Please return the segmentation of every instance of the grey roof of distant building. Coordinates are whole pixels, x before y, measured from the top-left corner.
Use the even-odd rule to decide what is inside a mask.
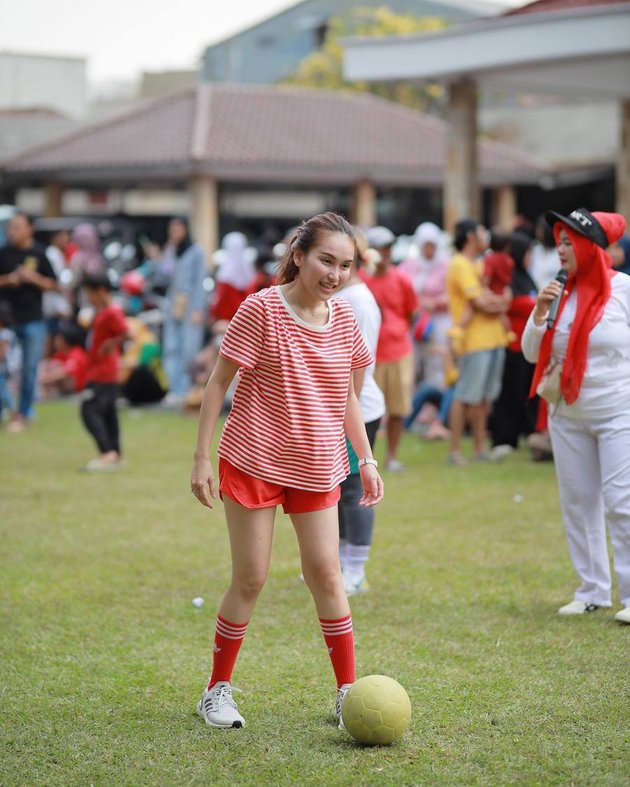
[[[0,109],[0,162],[16,155],[36,145],[49,142],[67,134],[78,126],[77,122],[51,109],[37,107]]]

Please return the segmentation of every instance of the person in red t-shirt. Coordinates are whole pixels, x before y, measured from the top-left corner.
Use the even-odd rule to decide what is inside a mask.
[[[211,508],[218,491],[223,499],[232,553],[232,581],[218,608],[212,674],[196,710],[211,728],[242,728],[245,723],[232,697],[231,676],[239,650],[268,571],[276,507],[280,503],[291,518],[298,539],[304,579],[312,594],[337,682],[336,715],[341,725],[340,704],[355,676],[352,622],[340,568],[337,502],[340,497],[339,485],[349,473],[345,433],[357,454],[362,490],[360,505],[373,506],[383,498],[383,486],[373,458],[354,384],[354,374],[373,362],[348,301],[335,297],[349,278],[357,250],[352,226],[338,214],[324,213],[305,222],[295,231],[278,269],[278,285],[248,296],[231,320],[203,396],[190,489],[202,504]],[[238,372],[238,383],[219,446],[219,489],[208,453],[227,389]]]
[[[83,390],[85,383],[85,377],[87,369],[88,355],[83,347],[84,335],[79,326],[71,322],[62,322],[53,340],[54,351],[51,357],[44,362],[40,370],[39,381],[43,397],[48,399],[52,396],[77,393]]]
[[[86,382],[81,401],[81,415],[85,426],[96,442],[101,455],[87,463],[85,469],[91,471],[114,470],[121,466],[122,461],[116,401],[118,390],[120,347],[128,336],[126,321],[122,310],[112,302],[112,285],[106,274],[95,274],[84,277],[83,288],[87,299],[97,311],[88,338],[88,363],[85,377]]]
[[[382,318],[376,357],[375,381],[384,393],[387,413],[387,470],[394,472],[404,470],[404,466],[396,457],[402,433],[404,418],[410,413],[414,381],[413,362],[413,349],[410,332],[413,319],[418,309],[418,303],[411,279],[404,273],[393,266],[391,259],[391,248],[395,240],[393,233],[386,227],[377,226],[370,229],[366,235],[368,244],[379,252],[380,257],[373,276],[364,278],[381,310]]]

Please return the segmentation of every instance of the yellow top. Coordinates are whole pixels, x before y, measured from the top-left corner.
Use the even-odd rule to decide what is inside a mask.
[[[470,302],[481,295],[484,289],[481,277],[483,263],[471,261],[461,253],[456,253],[449,264],[446,281],[450,315],[454,326],[461,326],[463,331],[461,350],[463,354],[507,346],[507,334],[499,314],[488,314],[472,309]]]

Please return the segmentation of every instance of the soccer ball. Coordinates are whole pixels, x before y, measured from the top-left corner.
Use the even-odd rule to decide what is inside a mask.
[[[411,715],[411,706],[407,691],[396,681],[384,675],[370,675],[357,680],[350,688],[344,698],[341,709],[342,718],[347,731],[357,740],[363,743],[374,745],[388,745],[402,736],[409,726]]]

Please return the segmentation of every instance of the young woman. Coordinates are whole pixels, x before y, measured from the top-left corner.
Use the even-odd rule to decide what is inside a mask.
[[[340,496],[339,485],[349,471],[344,431],[359,458],[363,494],[360,503],[369,507],[381,501],[384,488],[371,452],[353,382],[353,371],[367,367],[372,361],[348,302],[333,297],[347,281],[357,252],[353,231],[345,219],[333,213],[324,213],[304,222],[297,230],[279,266],[278,284],[247,297],[230,323],[203,397],[190,491],[208,508],[217,494],[217,482],[208,454],[224,396],[237,371],[239,382],[219,446],[219,491],[224,503],[232,554],[232,581],[219,606],[215,637],[212,677],[196,709],[210,727],[239,728],[245,725],[232,696],[231,675],[237,655],[268,570],[276,506],[282,504],[296,531],[305,581],[312,594],[337,681],[337,717],[343,696],[355,678],[352,621],[339,566],[337,503]]]
[[[612,270],[612,261],[605,249],[623,236],[626,222],[619,214],[590,212],[582,207],[566,217],[552,211],[546,217],[554,229],[561,265],[568,272],[567,297],[562,297],[560,282],[553,280],[540,291],[524,332],[522,343],[524,355],[530,362],[537,362],[531,389],[532,394],[536,392],[550,363],[561,364],[560,387],[556,402],[549,406],[549,425],[563,516],[571,559],[581,582],[573,600],[558,610],[560,615],[580,615],[611,606],[611,579],[605,527],[609,530],[622,607],[614,618],[622,623],[630,623],[630,276]],[[554,326],[550,331],[545,324],[550,305],[558,296],[562,299]]]

